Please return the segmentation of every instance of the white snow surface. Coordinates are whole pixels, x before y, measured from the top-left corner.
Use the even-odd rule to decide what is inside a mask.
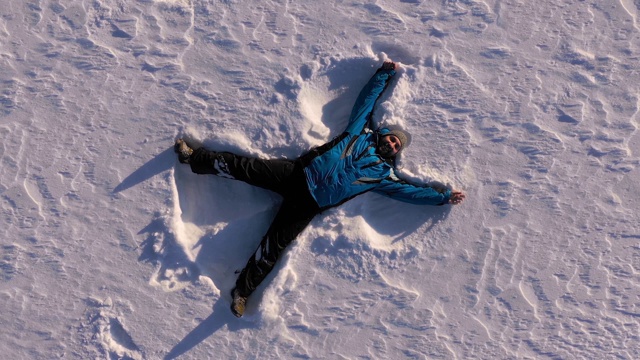
[[[636,0],[365,0],[361,1],[67,0],[4,0],[0,9],[0,305],[0,354],[6,359],[640,359],[640,137],[640,2]],[[417,182],[439,181],[468,194],[460,206],[427,207],[406,204],[371,193],[360,196],[315,218],[249,300],[246,316],[237,320],[229,311],[230,292],[237,275],[257,246],[280,202],[278,195],[229,179],[194,174],[177,160],[172,148],[175,139],[186,135],[210,148],[265,158],[293,158],[341,133],[358,92],[386,58],[401,63],[401,69],[375,110],[375,122],[401,126],[412,134],[412,144],[401,157],[402,175]]]

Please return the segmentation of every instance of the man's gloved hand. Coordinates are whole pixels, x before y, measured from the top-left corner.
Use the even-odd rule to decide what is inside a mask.
[[[465,194],[460,191],[452,191],[452,194],[449,200],[449,204],[457,205],[461,203],[465,198]]]
[[[393,61],[387,60],[386,62],[385,60],[381,68],[381,69],[386,70],[395,70],[397,66]]]

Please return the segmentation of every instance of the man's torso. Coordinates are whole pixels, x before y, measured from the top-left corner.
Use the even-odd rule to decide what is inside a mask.
[[[373,189],[384,179],[391,174],[391,166],[384,161],[376,152],[375,134],[372,132],[356,135],[348,135],[329,150],[314,158],[304,170],[307,178],[307,184],[311,193],[321,208],[337,205],[357,195]]]

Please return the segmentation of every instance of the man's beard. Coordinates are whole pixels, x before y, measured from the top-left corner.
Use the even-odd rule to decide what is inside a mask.
[[[393,149],[389,143],[383,143],[378,146],[377,151],[379,155],[386,158],[394,156],[393,155],[394,150]]]

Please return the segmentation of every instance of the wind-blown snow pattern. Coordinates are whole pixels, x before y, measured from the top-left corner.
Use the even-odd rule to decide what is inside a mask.
[[[0,8],[0,247],[0,351],[6,359],[290,359],[640,359],[640,142],[637,131],[640,118],[640,3],[636,1],[377,0],[356,2],[168,0],[6,0]],[[277,195],[230,179],[195,175],[177,160],[172,148],[174,138],[186,136],[210,148],[266,158],[293,158],[341,133],[359,90],[386,58],[400,63],[400,70],[376,108],[375,123],[401,126],[412,134],[412,143],[401,158],[401,176],[419,182],[437,181],[466,192],[467,200],[459,206],[424,207],[400,203],[371,192],[316,217],[249,300],[246,316],[238,320],[229,312],[229,295],[239,271],[258,245],[281,201]]]

